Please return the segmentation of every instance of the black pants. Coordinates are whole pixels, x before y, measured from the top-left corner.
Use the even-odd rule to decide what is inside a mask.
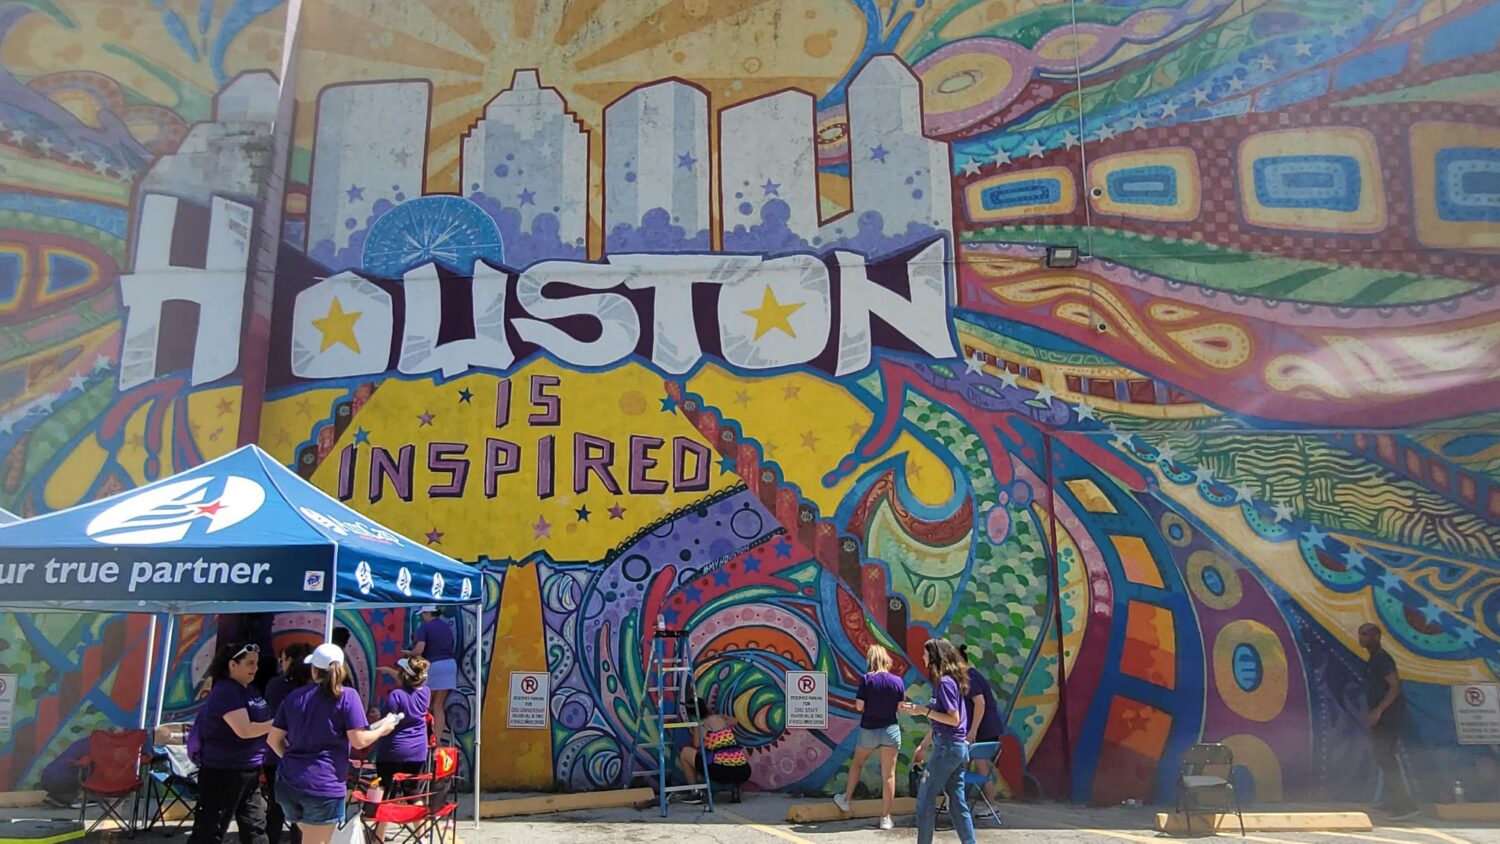
[[[288,826],[285,820],[284,812],[274,796],[274,792],[278,770],[278,766],[268,766],[263,769],[264,782],[262,788],[262,796],[267,806],[266,836],[268,844],[279,844],[284,829],[288,832],[289,839],[292,844],[301,844],[302,839],[300,828],[295,825]]]
[[[1393,814],[1403,814],[1416,808],[1400,760],[1400,740],[1398,730],[1384,730],[1377,728],[1371,734],[1374,756],[1381,770],[1388,810]]]
[[[266,829],[266,805],[259,787],[260,769],[241,770],[201,768],[198,773],[198,787],[199,795],[192,832],[187,844],[218,844],[224,840],[231,819],[237,824],[240,844],[268,844]]]

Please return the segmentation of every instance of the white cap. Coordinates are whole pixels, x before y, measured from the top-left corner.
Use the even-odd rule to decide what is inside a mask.
[[[435,605],[427,605],[419,608],[418,613],[439,613],[440,611],[439,607]]]
[[[319,669],[326,670],[333,664],[337,663],[341,664],[345,662],[345,655],[342,649],[331,643],[325,643],[318,646],[303,662]]]
[[[407,658],[403,658],[396,661],[396,666],[403,672],[410,674],[415,673],[411,670],[409,661]]]

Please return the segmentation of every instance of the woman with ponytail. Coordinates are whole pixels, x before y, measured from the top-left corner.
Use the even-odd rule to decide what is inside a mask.
[[[398,719],[388,716],[370,725],[358,693],[343,684],[347,676],[344,653],[337,645],[326,643],[317,647],[305,660],[312,668],[312,684],[293,691],[277,711],[267,743],[281,759],[275,794],[288,822],[299,825],[304,844],[326,844],[344,817],[350,748],[365,749],[393,731]]]
[[[426,720],[430,703],[430,691],[427,686],[429,662],[419,656],[399,659],[395,669],[382,665],[379,672],[394,676],[399,685],[388,694],[381,709],[383,714],[397,718],[395,730],[378,743],[376,761],[377,774],[387,793],[393,795],[397,792],[393,787],[395,774],[420,774],[428,756],[428,733]]]
[[[967,717],[964,701],[969,686],[966,666],[956,648],[946,639],[928,639],[924,647],[923,658],[933,690],[933,698],[925,705],[904,702],[901,709],[909,714],[926,717],[932,722],[931,753],[917,799],[918,844],[931,844],[935,827],[937,794],[948,794],[949,814],[962,844],[975,844],[975,832],[963,785],[963,775],[968,766]]]

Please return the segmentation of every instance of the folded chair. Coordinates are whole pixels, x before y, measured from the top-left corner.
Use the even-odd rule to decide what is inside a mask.
[[[189,757],[186,747],[181,745],[154,746],[146,781],[146,808],[149,813],[143,830],[147,830],[170,825],[177,830],[191,825],[196,812],[198,767]],[[168,815],[175,806],[186,810],[183,816],[169,820]]]
[[[1242,838],[1245,834],[1242,810],[1238,794],[1232,780],[1233,758],[1231,749],[1223,744],[1195,744],[1184,753],[1179,769],[1177,812],[1185,814],[1189,835],[1192,831],[1192,810],[1205,808],[1204,797],[1213,798],[1223,812],[1234,811],[1238,817]]]
[[[450,798],[453,778],[458,768],[458,749],[448,746],[436,748],[432,756],[432,767],[428,772],[414,775],[396,774],[393,782],[384,786],[388,793],[372,799],[366,791],[355,794],[354,800],[363,805],[362,821],[368,842],[382,841],[376,829],[383,827],[387,836],[384,840],[417,844],[421,842],[456,841],[456,802]]]
[[[973,792],[978,794],[980,799],[987,808],[996,825],[1004,825],[995,805],[984,792],[984,787],[998,776],[999,759],[1001,752],[1001,743],[997,741],[972,744],[970,748],[970,767],[963,773],[963,786]],[[975,772],[972,768],[975,761],[987,761],[991,765],[989,774]]]
[[[107,819],[114,819],[133,839],[137,806],[135,801],[142,787],[142,769],[150,760],[144,753],[146,730],[113,731],[97,730],[90,735],[86,755],[74,763],[79,768],[81,800],[79,823],[86,823],[86,813],[91,802],[103,808],[103,814],[85,829],[89,835]],[[128,821],[120,809],[126,800],[131,800],[131,815]]]

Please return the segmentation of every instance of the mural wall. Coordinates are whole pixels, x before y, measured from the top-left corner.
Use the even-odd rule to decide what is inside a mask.
[[[276,0],[7,2],[0,13],[0,505],[28,516],[136,486],[253,440],[353,508],[488,573],[487,675],[462,680],[488,689],[483,766],[490,784],[606,788],[625,776],[641,732],[646,630],[658,614],[692,631],[702,689],[739,720],[760,789],[839,789],[854,741],[853,695],[867,644],[884,643],[917,686],[921,643],[935,635],[967,642],[996,688],[1014,747],[1011,790],[1100,802],[1171,797],[1177,754],[1199,739],[1231,744],[1255,799],[1370,799],[1376,786],[1362,725],[1356,626],[1379,622],[1421,718],[1421,756],[1460,778],[1485,761],[1455,746],[1447,687],[1500,676],[1500,52],[1500,3],[1489,0],[900,0],[556,0],[308,3],[292,14]],[[133,723],[145,648],[143,619],[0,615],[0,672],[24,675],[15,731],[0,737],[0,788],[27,783],[75,735],[104,723]],[[365,692],[411,630],[404,611],[346,615]],[[827,670],[835,716],[827,732],[783,731],[784,671]],[[549,670],[555,692],[549,731],[506,730],[502,703],[511,670]],[[166,710],[190,712],[213,625],[190,618],[176,639]],[[279,643],[315,635],[317,616],[278,617]],[[1078,266],[1047,266],[1054,246],[1080,248]],[[457,696],[449,723],[467,730],[472,714]]]

